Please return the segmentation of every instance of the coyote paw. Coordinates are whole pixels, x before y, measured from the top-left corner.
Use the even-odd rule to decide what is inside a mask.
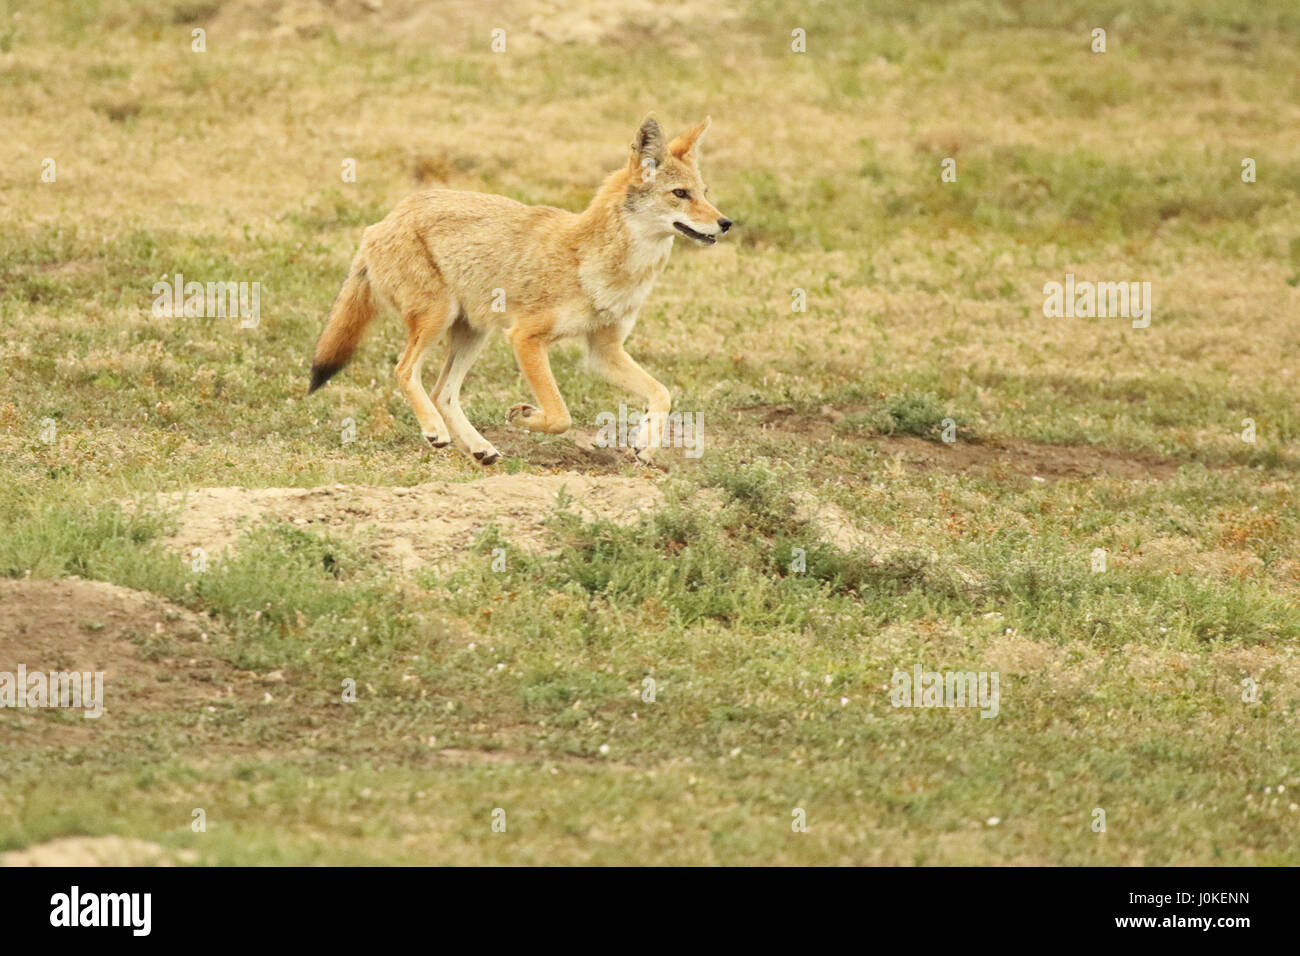
[[[567,413],[562,408],[558,414],[548,415],[545,411],[528,404],[522,403],[512,407],[507,414],[507,423],[534,432],[543,432],[553,434],[562,434],[570,429],[571,421]]]
[[[531,422],[540,422],[543,413],[536,407],[526,403],[521,403],[511,407],[507,414],[507,424],[517,424],[521,427],[528,428]]]

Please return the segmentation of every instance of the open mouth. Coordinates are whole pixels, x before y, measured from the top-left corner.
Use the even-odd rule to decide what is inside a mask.
[[[691,228],[680,222],[674,222],[673,224],[676,229],[688,237],[705,244],[713,244],[717,241],[715,236],[707,235],[699,232]]]

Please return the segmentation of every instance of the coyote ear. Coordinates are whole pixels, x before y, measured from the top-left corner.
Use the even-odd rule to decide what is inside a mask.
[[[665,142],[663,133],[657,121],[651,116],[647,116],[639,128],[631,144],[631,158],[633,165],[641,165],[642,161],[647,158],[653,161],[656,166],[661,165],[665,157]]]
[[[704,121],[688,130],[677,137],[669,144],[669,152],[677,158],[684,161],[693,162],[698,158],[697,147],[704,137],[711,124],[711,117],[707,116]]]

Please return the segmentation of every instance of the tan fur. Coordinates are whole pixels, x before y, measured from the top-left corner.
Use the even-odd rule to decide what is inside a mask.
[[[317,344],[314,365],[341,367],[350,360],[363,333],[375,317],[376,313],[367,276],[359,258],[354,261],[352,269],[339,294],[331,311],[331,317]]]
[[[606,179],[585,211],[579,214],[547,206],[529,206],[496,195],[440,190],[408,196],[381,222],[366,229],[351,270],[318,343],[313,362],[312,391],[324,384],[351,356],[380,304],[401,312],[408,326],[408,344],[397,366],[397,378],[428,440],[438,448],[451,441],[487,465],[499,455],[466,419],[458,401],[461,383],[493,327],[506,333],[537,404],[512,407],[507,420],[532,431],[560,433],[571,427],[569,414],[551,372],[547,350],[557,339],[585,337],[591,369],[645,400],[656,424],[671,410],[668,390],[639,367],[622,347],[639,310],[668,259],[679,222],[711,242],[731,225],[707,199],[698,166],[698,145],[709,124],[707,120],[665,145],[657,122],[648,118],[637,132],[627,164]],[[430,399],[419,380],[426,350],[443,337],[449,344],[447,359]],[[688,199],[673,195],[675,189],[688,191]]]

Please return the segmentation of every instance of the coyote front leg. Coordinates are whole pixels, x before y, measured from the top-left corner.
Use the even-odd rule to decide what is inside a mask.
[[[600,328],[588,334],[588,366],[605,380],[642,398],[648,405],[648,416],[643,419],[633,443],[639,458],[644,458],[644,449],[661,445],[665,434],[667,417],[671,407],[671,396],[668,389],[638,365],[623,347],[623,332],[615,325]]]
[[[508,334],[521,371],[527,381],[540,408],[524,403],[513,406],[508,412],[507,421],[529,430],[557,434],[567,431],[571,423],[569,412],[555,382],[549,363],[548,344],[543,336],[522,331],[517,326]],[[547,323],[536,323],[545,328]]]

